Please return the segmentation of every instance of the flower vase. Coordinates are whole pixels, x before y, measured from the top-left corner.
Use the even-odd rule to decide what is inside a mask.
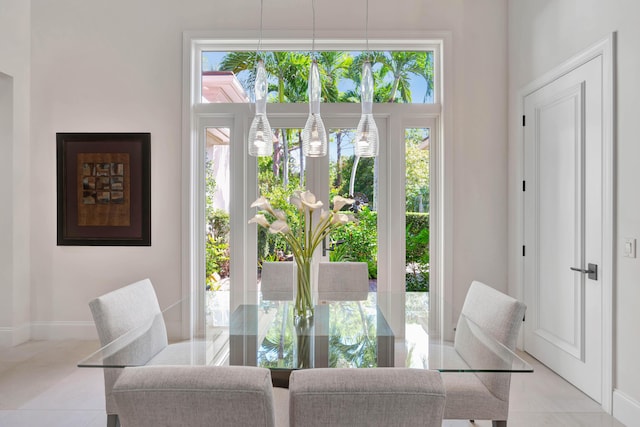
[[[302,369],[310,368],[314,367],[313,353],[314,335],[312,321],[312,319],[300,319],[299,323],[295,325],[297,347],[296,345],[296,362],[297,360],[296,369]]]
[[[296,293],[294,311],[294,318],[296,325],[304,324],[308,325],[312,323],[314,312],[314,307],[312,283],[311,264],[311,259],[302,256],[301,258],[296,260],[297,269],[296,288]]]

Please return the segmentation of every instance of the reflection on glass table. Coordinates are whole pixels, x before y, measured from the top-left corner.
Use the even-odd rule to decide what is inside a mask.
[[[513,352],[488,335],[477,325],[463,316],[458,323],[457,334],[470,347],[458,350],[453,342],[428,334],[428,297],[422,293],[406,293],[405,338],[396,338],[377,302],[377,294],[372,292],[365,301],[328,301],[316,306],[313,324],[295,326],[293,320],[293,302],[260,300],[258,304],[241,305],[229,315],[228,295],[220,293],[215,297],[222,299],[211,306],[218,312],[209,313],[214,322],[207,327],[206,338],[200,337],[175,344],[173,365],[176,359],[175,352],[181,353],[178,358],[182,364],[238,365],[261,366],[271,369],[274,385],[286,386],[290,370],[317,367],[368,367],[401,366],[450,372],[532,372],[532,368]],[[162,360],[141,361],[134,358],[136,343],[141,340],[156,320],[150,319],[148,323],[125,334],[80,362],[79,367],[119,367],[162,364]],[[171,316],[170,312],[180,308],[178,304],[163,312],[164,316]],[[474,356],[465,358],[461,354],[467,354],[471,347]]]

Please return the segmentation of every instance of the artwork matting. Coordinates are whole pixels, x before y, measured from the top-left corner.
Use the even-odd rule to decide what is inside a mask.
[[[57,133],[57,244],[81,246],[151,246],[150,208],[150,133]]]

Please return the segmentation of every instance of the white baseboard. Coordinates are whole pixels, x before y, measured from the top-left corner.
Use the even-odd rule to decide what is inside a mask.
[[[613,395],[613,408],[612,415],[619,421],[628,426],[637,425],[640,418],[640,402],[637,401],[619,390],[614,390]]]
[[[97,340],[98,338],[94,322],[88,321],[46,321],[42,322],[31,322],[31,338],[35,340],[56,340],[67,339],[90,340]]]
[[[30,340],[31,338],[31,331],[30,324],[26,323],[18,327],[0,327],[0,347],[15,346]]]

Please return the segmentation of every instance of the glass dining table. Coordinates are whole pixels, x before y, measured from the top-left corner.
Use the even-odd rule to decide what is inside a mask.
[[[378,302],[379,296],[372,291],[365,299],[356,301],[323,301],[316,305],[313,321],[294,323],[293,301],[258,298],[256,304],[240,304],[233,310],[229,309],[228,298],[222,293],[214,296],[207,306],[207,325],[202,336],[186,340],[171,341],[167,348],[149,361],[142,361],[135,358],[136,349],[149,333],[161,323],[164,328],[165,318],[171,318],[171,312],[179,310],[181,304],[175,304],[144,324],[127,332],[79,362],[78,367],[120,368],[150,364],[224,365],[260,366],[270,369],[274,386],[287,387],[291,370],[324,367],[347,367],[360,368],[396,366],[437,370],[441,372],[494,372],[517,373],[533,372],[532,367],[514,352],[502,345],[471,320],[462,315],[457,324],[458,334],[464,333],[464,339],[482,356],[465,359],[456,349],[456,342],[444,339],[444,334],[429,332],[428,321],[428,295],[423,293],[406,293],[403,337],[396,336],[388,323]]]

